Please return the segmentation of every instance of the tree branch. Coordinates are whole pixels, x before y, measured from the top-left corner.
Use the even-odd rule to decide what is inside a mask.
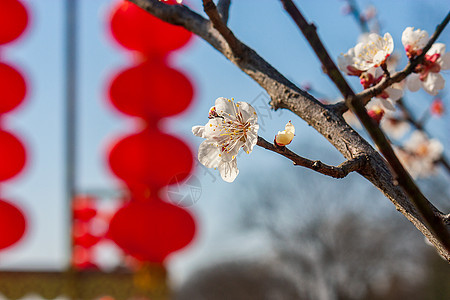
[[[217,5],[217,9],[221,17],[224,24],[226,25],[228,21],[229,16],[229,12],[231,1],[232,0],[219,0]]]
[[[233,52],[237,56],[242,56],[242,49],[241,44],[234,35],[233,33],[226,25],[218,11],[216,6],[212,0],[203,0],[203,4],[204,10],[210,19],[213,25],[219,32],[227,42]]]
[[[199,36],[217,50],[265,89],[271,98],[271,104],[275,109],[280,108],[289,109],[305,121],[323,136],[348,160],[364,155],[368,156],[368,162],[363,169],[358,172],[383,192],[386,197],[395,205],[397,209],[421,231],[436,248],[441,255],[450,261],[450,252],[446,250],[424,223],[423,219],[408,199],[403,190],[397,186],[390,170],[385,161],[373,147],[345,122],[341,115],[323,105],[312,96],[296,86],[274,68],[251,48],[240,42],[244,54],[238,58],[231,50],[226,40],[212,27],[210,22],[185,6],[175,5],[166,5],[156,0],[127,0],[136,4],[150,13],[163,20],[172,24],[180,25]],[[433,207],[433,210],[437,216],[444,216],[437,208]]]
[[[396,179],[414,204],[428,226],[435,234],[447,252],[450,252],[450,232],[443,224],[441,218],[435,214],[429,202],[404,168],[395,154],[389,142],[379,127],[370,117],[365,109],[363,100],[360,96],[356,96],[332,60],[317,34],[314,25],[308,24],[302,14],[291,0],[280,0],[283,4],[285,9],[296,23],[322,63],[325,69],[327,74],[337,86],[345,98],[348,105],[359,119],[374,141],[377,146],[392,168],[396,175]],[[412,72],[413,68],[418,64],[418,60],[412,60],[404,72],[399,72],[398,78],[405,77]],[[424,49],[424,53],[419,57],[423,58],[427,50],[431,47],[430,42],[437,39],[438,34],[435,33],[430,41]],[[447,24],[450,17],[449,13],[442,24]],[[392,77],[384,77],[385,82],[389,82]],[[443,31],[443,26],[438,26],[439,33]]]
[[[313,161],[300,156],[290,150],[286,147],[281,147],[268,142],[262,137],[258,136],[257,145],[266,149],[272,151],[281,155],[289,159],[296,165],[305,167],[325,175],[340,179],[345,177],[351,172],[362,170],[364,166],[368,161],[368,158],[364,156],[358,157],[354,159],[346,161],[338,166],[330,166],[321,162],[317,160]]]

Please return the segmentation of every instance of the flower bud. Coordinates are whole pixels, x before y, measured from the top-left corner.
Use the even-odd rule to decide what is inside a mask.
[[[380,122],[385,113],[384,110],[377,106],[375,106],[367,112],[370,117],[378,124],[380,124]]]
[[[275,143],[279,146],[284,146],[290,144],[295,135],[295,129],[293,124],[292,124],[290,120],[286,125],[285,128],[285,130],[281,131],[279,131],[277,135],[275,137]]]

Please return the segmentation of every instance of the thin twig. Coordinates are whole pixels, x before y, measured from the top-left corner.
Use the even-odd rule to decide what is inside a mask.
[[[350,172],[359,171],[364,167],[368,160],[367,156],[362,156],[354,159],[346,161],[338,166],[332,166],[325,164],[318,160],[314,161],[300,156],[290,150],[286,146],[281,147],[273,144],[267,141],[263,138],[258,136],[257,145],[266,149],[277,153],[291,160],[295,164],[293,165],[302,166],[308,168],[322,174],[336,178],[343,178],[347,176]]]
[[[367,23],[365,19],[361,14],[359,9],[356,4],[354,0],[348,0],[346,1],[350,9],[350,11],[352,15],[355,19],[360,27],[360,28],[363,33],[367,33],[369,32],[369,28]]]
[[[357,116],[397,176],[396,179],[407,194],[428,226],[434,233],[446,250],[450,252],[450,234],[439,218],[434,212],[428,200],[423,194],[400,162],[386,137],[378,126],[368,115],[361,97],[355,96],[353,91],[341,74],[326,50],[317,34],[314,26],[308,23],[296,6],[291,0],[280,0],[283,4],[285,9],[290,15],[298,26],[308,41],[326,70],[327,74],[337,86],[345,98],[347,104]],[[405,71],[397,76],[405,78],[410,73],[419,62],[419,60],[413,60],[409,64]],[[438,33],[435,32],[429,42],[435,41],[444,27],[442,24],[447,24],[450,18],[449,13],[442,23],[437,28]],[[431,46],[430,42],[424,49],[423,57]],[[384,78],[384,81],[387,82],[394,77]],[[387,87],[387,83],[383,90]]]
[[[210,19],[213,25],[219,32],[227,42],[229,46],[235,55],[239,57],[242,53],[242,49],[241,44],[234,35],[232,31],[227,27],[225,22],[222,20],[222,16],[219,13],[216,6],[212,0],[203,0],[203,4],[204,10]]]
[[[228,21],[229,17],[229,12],[231,1],[232,0],[219,0],[217,5],[217,9],[222,18],[223,23],[226,25]]]
[[[290,15],[308,41],[315,52],[318,56],[323,66],[323,69],[332,81],[333,81],[340,91],[344,98],[355,95],[353,91],[349,85],[336,66],[334,62],[330,57],[328,53],[317,34],[316,30],[316,26],[313,24],[309,24],[305,19],[292,1],[288,0],[281,0],[282,3],[285,9]]]

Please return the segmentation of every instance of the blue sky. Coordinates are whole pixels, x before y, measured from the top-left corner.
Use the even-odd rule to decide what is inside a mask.
[[[6,128],[20,135],[29,149],[29,163],[20,176],[2,185],[2,197],[21,206],[27,214],[30,228],[25,238],[16,246],[0,253],[0,267],[60,268],[67,263],[67,240],[68,210],[63,190],[64,68],[64,1],[41,0],[37,1],[24,1],[31,15],[31,21],[27,32],[20,40],[0,48],[1,60],[16,65],[27,75],[30,91],[25,103],[6,117]],[[111,174],[106,165],[106,148],[113,138],[136,130],[136,121],[117,112],[108,105],[106,93],[109,80],[116,72],[133,64],[133,55],[116,44],[111,38],[107,21],[115,1],[99,0],[79,0],[78,49],[79,53],[78,70],[78,167],[77,188],[81,191],[92,189],[115,190],[119,183]],[[236,35],[295,83],[311,82],[315,88],[332,99],[338,98],[338,91],[322,72],[314,54],[278,1],[232,1],[229,25]],[[206,43],[196,38],[185,48],[172,55],[171,64],[189,75],[196,88],[195,100],[189,109],[178,117],[165,120],[162,125],[165,129],[183,138],[195,152],[201,141],[190,133],[191,126],[207,123],[207,111],[217,97],[233,97],[240,101],[252,102],[262,110],[267,97],[259,86]],[[242,155],[239,163],[240,173],[235,183],[227,185],[216,173],[214,178],[203,173],[200,167],[196,174],[203,188],[201,199],[192,209],[199,223],[199,233],[194,246],[176,260],[180,265],[206,251],[218,232],[227,232],[226,228],[233,220],[232,201],[240,201],[236,191],[247,185],[258,184],[251,178],[271,172],[272,168],[293,168],[287,160],[257,148],[250,156]],[[401,67],[406,63],[401,44],[401,34],[405,27],[412,26],[433,32],[435,25],[444,18],[449,8],[447,1],[433,1],[384,0],[373,2],[378,10],[383,32],[390,31],[397,49],[403,56]],[[296,1],[306,17],[317,25],[318,31],[330,53],[335,57],[354,45],[360,32],[352,17],[341,15],[342,0]],[[269,140],[291,119],[298,133],[290,148],[312,159],[319,159],[331,164],[342,162],[342,157],[318,134],[290,112],[264,112],[263,125],[260,135]],[[437,135],[448,147],[448,113],[442,120],[433,120]],[[424,109],[432,99],[423,92],[410,97],[418,109]],[[448,27],[439,40],[449,44]],[[190,1],[197,12],[201,10],[201,1]],[[358,1],[361,8],[369,5],[370,1]],[[352,81],[356,90],[361,90],[357,82]],[[325,185],[330,179],[319,176]],[[328,150],[329,154],[323,158],[322,153]],[[444,77],[450,79],[447,72]]]

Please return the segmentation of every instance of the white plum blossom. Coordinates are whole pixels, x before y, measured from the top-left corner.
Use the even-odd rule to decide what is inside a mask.
[[[445,85],[445,80],[439,72],[442,70],[450,69],[450,53],[445,53],[446,47],[444,43],[435,43],[426,54],[423,62],[416,67],[415,72],[408,77],[407,82],[408,88],[412,91],[418,91],[422,87],[427,92],[432,95],[437,95],[439,91],[443,89]]]
[[[279,146],[284,146],[290,144],[293,139],[295,135],[295,128],[293,124],[292,124],[290,120],[285,126],[285,130],[281,131],[279,131],[277,135],[275,137],[275,143]]]
[[[393,40],[391,35],[387,33],[382,37],[376,33],[372,33],[368,35],[366,42],[359,43],[354,47],[355,62],[353,66],[357,69],[365,71],[371,68],[380,66],[386,62],[386,60],[391,54],[393,50],[394,46]]]
[[[413,27],[407,27],[402,34],[402,43],[409,58],[412,58],[422,53],[422,49],[425,47],[429,40],[429,35],[425,30],[417,29],[415,31]]]
[[[257,115],[253,107],[249,104],[245,102],[234,102],[234,100],[221,97],[216,100],[215,106],[210,109],[209,115],[210,121],[204,126],[194,126],[192,129],[193,134],[206,139],[199,147],[198,158],[200,162],[206,167],[219,169],[222,179],[228,182],[233,182],[239,173],[237,166],[236,156],[241,148],[248,154],[252,151],[257,142],[257,134],[259,127],[257,120]]]
[[[341,54],[338,58],[338,65],[339,69],[348,75],[355,76],[360,76],[364,71],[357,68],[355,65],[357,61],[355,55],[355,50],[354,48],[350,48],[347,52],[346,54]]]
[[[443,146],[437,139],[429,139],[422,131],[414,131],[408,141],[406,141],[403,148],[397,148],[396,152],[400,160],[412,177],[416,178],[429,176],[435,173],[436,169],[436,162],[441,156],[443,152]]]

